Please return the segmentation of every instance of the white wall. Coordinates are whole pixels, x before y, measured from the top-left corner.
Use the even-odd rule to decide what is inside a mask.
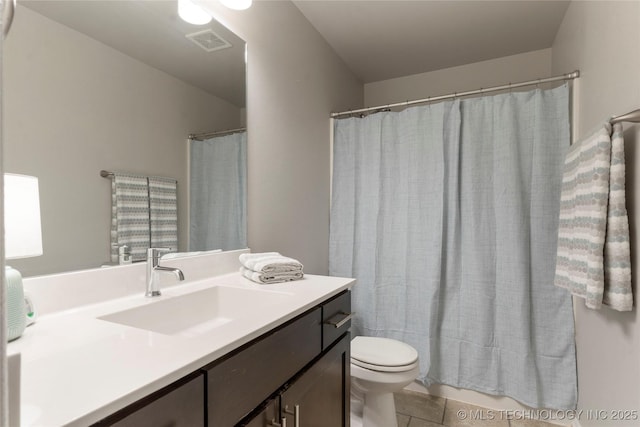
[[[289,1],[258,1],[248,10],[239,12],[226,9],[216,1],[203,1],[203,5],[211,11],[216,19],[225,24],[248,43],[248,235],[249,245],[253,251],[274,250],[299,259],[304,265],[307,273],[328,274],[329,166],[330,112],[362,106],[363,86],[294,5]]]
[[[18,5],[10,35],[4,42],[3,70],[4,74],[4,171],[39,176],[40,187],[44,256],[10,262],[26,276],[98,266],[109,260],[110,200],[110,180],[98,176],[101,169],[174,177],[178,179],[180,248],[186,248],[187,178],[187,134],[197,131],[238,127],[242,116],[239,108],[129,57],[109,47]]]
[[[551,48],[536,51],[444,69],[377,82],[365,84],[364,102],[366,106],[375,106],[424,98],[440,95],[477,89],[535,79],[549,76],[551,72]]]
[[[625,113],[640,107],[640,1],[607,1],[579,2],[573,1],[568,9],[553,46],[552,65],[554,72],[577,68],[582,72],[576,86],[575,137],[584,136],[609,116]],[[579,408],[586,410],[640,410],[640,322],[637,305],[632,312],[620,313],[604,307],[598,311],[586,309],[583,300],[575,299],[579,397]],[[640,223],[640,198],[637,193],[640,186],[640,151],[637,146],[640,141],[640,125],[625,124],[627,203],[631,232],[632,268],[634,275],[634,292],[638,292],[637,282],[640,254],[638,243],[638,227]],[[583,417],[580,421],[583,426],[597,425],[634,426],[640,425],[640,420],[625,422],[616,421],[604,422]]]

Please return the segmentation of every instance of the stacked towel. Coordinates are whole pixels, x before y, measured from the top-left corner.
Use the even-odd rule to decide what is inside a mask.
[[[625,204],[625,178],[624,145],[621,124],[612,126],[607,122],[590,136],[572,145],[566,157],[562,188],[555,284],[571,291],[573,295],[585,298],[587,307],[597,309],[605,304],[616,310],[627,311],[632,309],[633,303],[631,280],[628,217]]]
[[[245,277],[255,282],[267,284],[284,282],[303,279],[303,265],[295,259],[283,256],[279,253],[275,252],[267,252],[265,253],[244,253],[239,256],[239,260],[241,264],[240,273]]]

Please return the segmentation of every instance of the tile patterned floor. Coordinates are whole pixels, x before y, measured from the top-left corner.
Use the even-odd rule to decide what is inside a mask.
[[[411,391],[405,390],[394,395],[398,422],[398,427],[463,427],[470,426],[493,427],[558,427],[557,425],[534,420],[507,419],[509,414],[506,414],[461,402]]]

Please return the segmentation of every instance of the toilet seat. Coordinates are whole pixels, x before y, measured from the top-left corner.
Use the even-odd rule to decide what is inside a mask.
[[[366,363],[353,358],[351,358],[351,363],[357,366],[374,371],[381,372],[402,372],[409,371],[413,369],[418,365],[417,361],[413,363],[408,365],[396,366],[391,366],[375,365]]]
[[[409,345],[399,341],[387,338],[358,336],[351,341],[351,363],[366,369],[382,372],[402,372],[412,370],[417,366],[418,360],[418,355],[416,350]]]

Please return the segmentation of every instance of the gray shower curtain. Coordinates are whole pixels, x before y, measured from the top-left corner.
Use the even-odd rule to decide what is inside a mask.
[[[330,275],[358,278],[353,290],[354,330],[357,335],[383,336],[403,340],[419,350],[421,379],[425,384],[440,383],[514,398],[528,406],[564,409],[575,408],[577,396],[574,330],[571,298],[567,291],[553,286],[562,162],[569,143],[568,86],[454,101],[336,121],[334,132],[334,159],[330,243]]]
[[[189,251],[197,251],[218,249],[227,250],[238,249],[247,247],[246,217],[246,167],[247,135],[245,131],[228,135],[220,136],[201,141],[190,141],[190,210]]]

